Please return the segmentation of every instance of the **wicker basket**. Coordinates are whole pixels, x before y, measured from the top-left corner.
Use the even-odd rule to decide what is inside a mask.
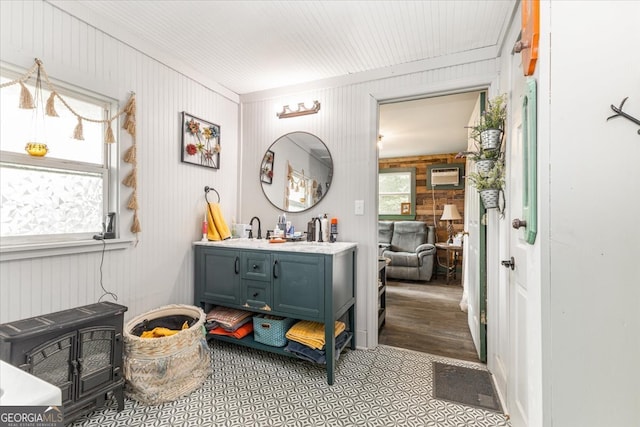
[[[204,322],[206,316],[202,309],[187,305],[169,305],[148,312],[129,321],[124,328],[124,349],[123,370],[126,381],[125,391],[127,396],[145,404],[154,405],[171,401],[188,394],[200,387],[211,372],[210,352],[205,336]],[[156,338],[141,338],[130,332],[143,321],[178,315],[188,316],[198,320],[192,326],[171,336]]]

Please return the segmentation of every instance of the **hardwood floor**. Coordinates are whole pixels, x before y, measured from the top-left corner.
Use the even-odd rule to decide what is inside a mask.
[[[387,309],[385,325],[379,330],[379,344],[409,349],[441,356],[477,362],[479,361],[467,323],[467,313],[462,311],[459,306],[463,291],[459,281],[446,284],[444,279],[439,278],[428,282],[403,282],[387,279],[386,304]]]

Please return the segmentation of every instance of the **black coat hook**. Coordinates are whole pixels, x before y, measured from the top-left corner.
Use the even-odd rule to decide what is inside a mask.
[[[622,111],[623,106],[626,101],[629,97],[625,97],[621,102],[619,107],[615,107],[612,103],[611,108],[616,114],[615,114],[611,116],[606,119],[607,121],[613,118],[619,117],[623,117],[629,120],[638,125],[640,125],[640,119],[638,119]],[[640,134],[640,128],[637,133]]]

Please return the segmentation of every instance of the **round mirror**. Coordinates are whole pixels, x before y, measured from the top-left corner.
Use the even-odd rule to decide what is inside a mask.
[[[269,148],[262,159],[260,174],[262,189],[267,199],[277,208],[286,212],[301,212],[312,208],[326,195],[331,183],[333,171],[333,162],[329,151],[325,144],[316,136],[307,132],[293,132],[279,137]]]

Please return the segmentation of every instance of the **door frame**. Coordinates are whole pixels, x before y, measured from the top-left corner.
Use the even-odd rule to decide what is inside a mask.
[[[379,105],[391,102],[406,101],[414,99],[441,96],[467,92],[484,90],[491,94],[491,88],[495,86],[498,73],[492,73],[461,80],[431,85],[415,85],[407,88],[369,94],[369,120],[371,124],[369,132],[369,143],[371,147],[376,147],[379,130]],[[368,286],[366,298],[367,314],[367,343],[369,348],[375,348],[378,344],[378,318],[377,314],[378,300],[377,289],[373,286]],[[378,156],[377,147],[376,153],[371,172],[376,178],[372,186],[374,205],[370,211],[369,218],[376,225],[375,229],[377,234],[378,200]],[[368,252],[376,255],[375,260],[372,256],[368,263],[367,277],[377,278],[377,244]]]

